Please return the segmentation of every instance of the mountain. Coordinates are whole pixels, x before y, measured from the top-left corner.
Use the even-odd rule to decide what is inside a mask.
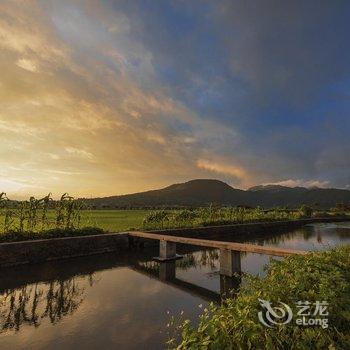
[[[218,180],[211,180],[199,179],[189,181],[185,183],[174,184],[162,189],[149,191],[126,195],[98,198],[87,200],[91,205],[98,207],[117,207],[130,206],[134,207],[151,206],[193,206],[206,205],[212,203],[238,205],[245,201],[246,192],[242,190],[235,189],[223,182]]]
[[[287,206],[291,208],[299,207],[301,204],[305,204],[322,209],[328,209],[335,206],[338,203],[343,203],[350,206],[350,190],[327,188],[321,188],[313,187],[309,188],[301,187],[290,187],[274,185],[268,185],[266,186],[259,186],[260,190],[250,189],[246,192],[254,192],[255,195],[254,202],[263,207]]]
[[[253,187],[247,190],[236,189],[221,181],[208,179],[198,179],[182,183],[171,185],[162,189],[154,190],[132,194],[90,199],[85,199],[91,207],[100,208],[150,207],[200,206],[212,204],[230,205],[235,206],[241,205],[253,207],[260,206],[266,208],[281,206],[286,206],[292,208],[300,207],[301,203],[324,209],[333,207],[338,203],[342,203],[350,205],[350,190],[295,187],[294,188],[277,185],[262,185]]]

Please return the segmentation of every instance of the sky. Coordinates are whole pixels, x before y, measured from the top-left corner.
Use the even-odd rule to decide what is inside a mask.
[[[15,198],[51,193],[55,195],[66,192],[79,197],[101,196],[130,193],[157,188],[197,178],[220,179],[237,188],[245,189],[255,185],[271,183],[293,186],[350,188],[350,2],[337,0],[331,1],[234,1],[137,0],[129,1],[55,0],[31,1],[1,0],[0,6],[0,190]]]

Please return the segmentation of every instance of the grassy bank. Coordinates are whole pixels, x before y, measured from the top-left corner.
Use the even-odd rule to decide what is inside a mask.
[[[60,229],[58,228],[50,229],[38,232],[25,231],[19,232],[21,231],[9,231],[5,233],[0,234],[0,243],[11,242],[15,242],[31,240],[46,239],[58,238],[69,237],[86,236],[91,235],[103,234],[106,232],[100,228],[92,227],[84,227],[82,228],[68,228]]]
[[[248,285],[242,288],[235,299],[228,299],[222,306],[211,306],[210,310],[206,310],[201,317],[199,325],[195,328],[188,320],[176,327],[181,333],[181,341],[177,345],[174,339],[169,342],[170,348],[185,349],[307,349],[350,349],[350,244],[330,251],[311,253],[306,256],[293,256],[281,261],[274,261],[270,264],[265,278],[251,277]],[[296,324],[297,306],[297,301],[310,301],[312,305],[318,301],[328,301],[328,329],[320,326],[304,326]],[[283,302],[290,306],[293,312],[293,318],[290,323],[277,325],[272,328],[265,327],[258,319],[258,313],[263,310],[258,299],[266,300],[274,303]]]

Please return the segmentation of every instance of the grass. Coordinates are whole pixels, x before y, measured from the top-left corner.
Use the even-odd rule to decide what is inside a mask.
[[[82,213],[82,225],[89,225],[98,227],[110,232],[119,232],[128,230],[133,229],[137,229],[142,228],[143,219],[151,210],[90,210]]]
[[[294,349],[350,349],[350,244],[327,251],[311,253],[305,256],[292,256],[280,261],[273,260],[267,268],[267,275],[263,278],[250,276],[248,285],[241,288],[234,299],[228,299],[220,306],[211,305],[200,317],[199,325],[195,326],[188,320],[178,322],[173,318],[171,324],[174,331],[174,337],[168,341],[169,348],[184,349],[271,349],[275,350]],[[313,305],[318,301],[328,301],[328,329],[320,326],[303,326],[296,323],[298,308],[297,301],[308,301]],[[290,306],[293,312],[293,317],[290,323],[279,324],[269,328],[259,322],[258,313],[263,310],[258,300],[261,299],[275,303],[282,302]],[[316,306],[311,306],[313,313]]]

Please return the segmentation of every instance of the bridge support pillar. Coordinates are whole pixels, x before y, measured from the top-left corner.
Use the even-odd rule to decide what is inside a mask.
[[[161,240],[159,243],[160,253],[160,258],[167,259],[171,259],[176,257],[176,243],[172,242],[164,241]]]
[[[220,274],[226,276],[232,277],[236,273],[240,273],[241,271],[241,255],[239,251],[236,251],[224,249],[220,249]]]
[[[163,240],[159,240],[159,257],[155,257],[154,260],[159,261],[169,261],[178,259],[182,258],[182,256],[176,254],[176,243]]]

